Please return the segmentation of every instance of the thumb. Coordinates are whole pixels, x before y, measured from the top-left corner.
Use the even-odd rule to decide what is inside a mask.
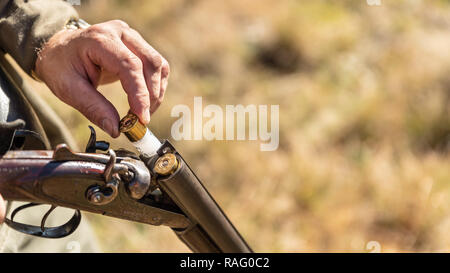
[[[6,215],[6,208],[5,203],[1,195],[0,196],[0,224],[3,223],[4,219]]]

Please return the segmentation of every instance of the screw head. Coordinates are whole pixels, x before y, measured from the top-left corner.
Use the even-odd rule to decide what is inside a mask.
[[[93,202],[98,203],[102,201],[102,197],[101,194],[97,193],[98,194],[94,194],[93,198]]]
[[[103,200],[103,194],[102,194],[97,186],[96,186],[89,189],[88,190],[86,194],[86,199],[87,197],[88,201],[94,204],[100,204]]]

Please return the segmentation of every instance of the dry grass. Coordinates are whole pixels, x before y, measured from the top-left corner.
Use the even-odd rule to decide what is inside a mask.
[[[185,141],[175,143],[254,249],[260,252],[368,251],[367,242],[378,241],[382,251],[447,251],[450,247],[450,80],[450,6],[448,1],[383,1],[382,7],[369,7],[365,1],[305,1],[237,0],[217,1],[195,0],[111,1],[97,0],[81,5],[81,16],[93,23],[115,18],[121,18],[140,31],[150,43],[168,58],[173,72],[164,104],[153,118],[151,127],[160,137],[170,138],[170,109],[178,103],[193,104],[193,96],[202,95],[205,104],[280,104],[280,148],[275,152],[260,152],[256,142],[229,142]],[[92,215],[91,219],[105,251],[183,251],[187,250],[167,228],[146,226]],[[67,121],[81,145],[88,139],[87,120],[55,99],[45,90],[43,94]],[[101,88],[123,114],[129,109],[119,83]],[[130,147],[122,137],[113,141],[115,147]]]

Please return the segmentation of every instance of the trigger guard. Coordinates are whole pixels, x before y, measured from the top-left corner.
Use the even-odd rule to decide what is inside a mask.
[[[44,227],[43,229],[39,226],[31,225],[15,222],[13,221],[14,217],[18,212],[22,210],[34,206],[43,205],[45,204],[29,203],[31,204],[24,205],[17,208],[12,212],[11,219],[5,218],[4,222],[11,228],[17,231],[22,233],[39,237],[44,238],[52,238],[56,239],[65,237],[71,234],[76,230],[79,225],[81,221],[81,212],[76,209],[74,214],[69,221],[62,225],[57,227]]]

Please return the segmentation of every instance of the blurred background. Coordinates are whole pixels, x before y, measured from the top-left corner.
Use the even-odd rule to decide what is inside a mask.
[[[392,252],[449,251],[450,244],[450,0],[381,0],[381,6],[370,6],[366,0],[329,1],[319,0],[235,0],[219,1],[197,0],[155,0],[149,1],[95,0],[82,2],[76,7],[81,17],[92,24],[114,19],[122,19],[142,34],[146,40],[169,60],[172,72],[164,103],[152,118],[150,128],[161,138],[170,138],[170,129],[176,118],[169,117],[172,106],[185,103],[192,108],[194,96],[203,96],[203,105],[249,104],[280,105],[280,146],[275,152],[261,152],[256,141],[172,141],[256,252]],[[168,228],[149,226],[86,213],[97,233],[103,252],[183,252],[188,250]],[[45,86],[34,82],[34,86],[66,122],[81,147],[85,146],[89,136],[88,121],[76,111],[57,100]],[[101,87],[102,92],[118,109],[122,117],[128,110],[127,99],[119,83]],[[132,148],[123,136],[113,140],[101,132],[100,137],[112,142],[113,147]]]

